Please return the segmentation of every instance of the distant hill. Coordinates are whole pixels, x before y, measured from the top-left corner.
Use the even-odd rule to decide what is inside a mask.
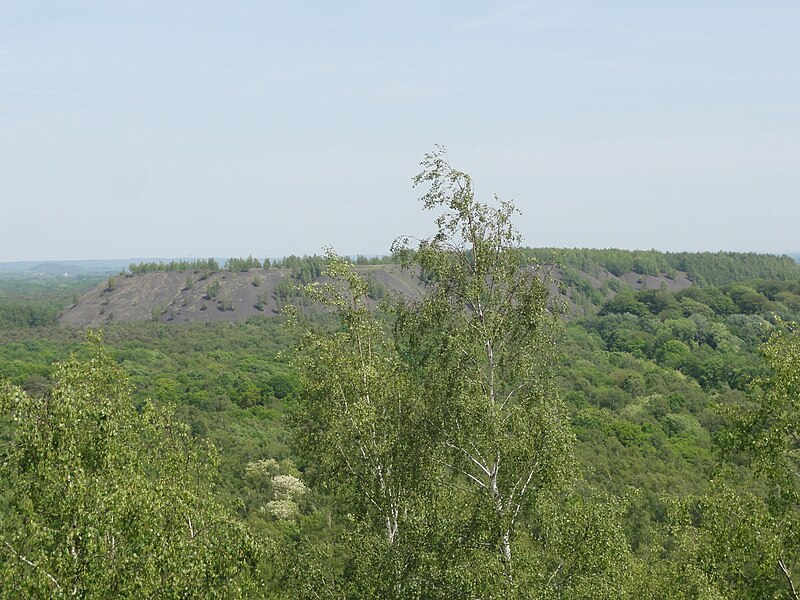
[[[153,320],[168,323],[236,321],[258,316],[276,316],[287,303],[305,303],[304,297],[297,288],[303,283],[296,270],[285,268],[257,268],[242,272],[220,270],[212,272],[196,271],[161,271],[114,276],[83,296],[60,317],[61,324],[83,327],[97,327],[117,322]],[[647,275],[630,272],[617,276],[605,271],[593,274],[565,272],[558,267],[544,269],[554,281],[550,289],[567,304],[571,313],[582,314],[601,304],[623,287],[638,289],[657,289],[663,286],[674,291],[690,286],[692,282],[682,273]],[[369,281],[370,296],[375,304],[389,292],[413,298],[422,295],[422,289],[415,274],[396,265],[359,265],[355,268]]]
[[[142,259],[106,259],[102,260],[68,260],[0,262],[0,276],[38,276],[63,277],[65,273],[69,276],[85,275],[90,276],[99,276],[119,273],[133,263],[141,263]]]
[[[114,276],[83,296],[62,314],[60,323],[72,326],[96,327],[118,322],[154,320],[169,323],[232,321],[244,320],[256,316],[275,316],[288,303],[305,302],[298,286],[318,279],[323,267],[322,256],[285,258],[280,267],[221,270],[217,267],[187,269],[189,263],[173,262],[167,264],[147,263],[131,269],[137,272]],[[760,279],[800,279],[800,265],[787,256],[746,253],[665,253],[654,251],[630,251],[611,249],[546,249],[524,249],[529,258],[539,263],[552,280],[551,292],[567,305],[570,315],[594,314],[603,303],[623,288],[680,290],[693,285],[725,285],[733,282]],[[395,264],[386,264],[386,258],[375,258],[376,265],[361,257],[356,268],[370,281],[370,295],[376,303],[389,292],[413,297],[421,294],[422,290],[415,275]],[[229,264],[241,264],[244,259],[230,259]]]
[[[86,273],[86,269],[80,266],[63,264],[61,263],[48,262],[38,264],[33,267],[31,267],[29,271],[37,275],[45,276],[68,277]]]

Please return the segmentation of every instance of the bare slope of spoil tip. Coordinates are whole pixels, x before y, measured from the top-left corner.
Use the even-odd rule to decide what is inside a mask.
[[[278,314],[286,299],[286,295],[296,284],[289,269],[267,269],[251,269],[246,272],[219,271],[209,274],[201,272],[156,272],[132,275],[121,275],[111,279],[83,296],[63,313],[60,320],[62,324],[80,327],[97,327],[116,322],[128,322],[150,320],[177,323],[195,321],[211,322],[244,320],[257,315],[272,316]],[[419,296],[419,289],[413,274],[394,265],[358,267],[361,273],[374,280],[381,289],[410,296]]]

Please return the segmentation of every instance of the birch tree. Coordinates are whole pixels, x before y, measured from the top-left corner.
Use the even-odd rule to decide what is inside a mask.
[[[552,383],[557,320],[548,303],[548,289],[538,272],[526,264],[519,250],[520,237],[512,225],[513,205],[501,201],[496,209],[475,201],[470,176],[451,168],[441,149],[426,157],[416,183],[430,187],[422,198],[425,209],[439,211],[436,235],[424,240],[398,239],[392,249],[405,266],[419,275],[420,298],[392,298],[377,314],[369,309],[367,283],[345,262],[330,253],[326,283],[307,287],[308,296],[334,313],[334,327],[306,333],[297,363],[305,378],[298,417],[298,436],[316,476],[311,485],[332,493],[343,525],[349,529],[344,572],[330,580],[350,582],[349,593],[355,597],[429,598],[600,597],[606,592],[622,597],[627,541],[615,520],[620,510],[572,500],[569,509],[560,510],[574,472],[568,417]],[[594,594],[585,593],[593,580],[607,577]]]
[[[335,313],[334,331],[308,331],[304,336],[295,362],[304,378],[298,421],[299,441],[307,456],[313,460],[319,487],[333,494],[347,516],[347,527],[358,533],[352,540],[349,568],[366,576],[352,578],[357,583],[374,585],[367,591],[362,587],[359,593],[398,597],[411,597],[405,586],[411,575],[407,559],[403,554],[410,542],[406,529],[414,515],[428,471],[423,438],[425,425],[420,419],[420,403],[383,323],[368,308],[368,283],[357,274],[349,264],[329,251],[326,283],[307,286],[308,297]]]
[[[502,581],[494,582],[496,589],[516,590],[514,549],[521,516],[547,496],[563,488],[572,471],[571,434],[566,413],[552,383],[556,318],[548,305],[548,289],[539,273],[525,264],[518,248],[521,238],[512,223],[514,204],[500,201],[497,209],[476,201],[470,176],[451,167],[442,148],[425,157],[415,184],[429,187],[421,199],[425,209],[440,212],[435,222],[437,231],[430,239],[400,238],[392,248],[408,267],[417,267],[427,288],[422,301],[406,301],[398,306],[395,330],[401,353],[425,398],[425,413],[433,424],[436,454],[443,469],[440,484],[463,491],[460,512],[475,514],[473,531],[459,533],[467,544],[490,548],[501,565]]]
[[[133,405],[126,376],[95,339],[88,361],[73,357],[55,368],[55,386],[44,398],[34,398],[12,385],[0,389],[0,405],[13,433],[0,448],[0,587],[3,597],[183,597],[252,597],[260,588],[257,575],[260,550],[243,525],[214,499],[212,483],[215,471],[215,450],[192,439],[187,426],[175,420],[170,411],[147,403],[140,412]]]

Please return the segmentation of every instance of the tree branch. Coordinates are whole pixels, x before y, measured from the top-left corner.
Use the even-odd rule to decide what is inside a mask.
[[[450,448],[461,452],[484,473],[487,477],[491,476],[491,472],[487,465],[483,462],[477,459],[464,449],[459,446],[453,444],[449,442],[445,442],[445,445]]]
[[[547,582],[546,586],[549,587],[556,576],[564,564],[564,563],[563,559],[560,563],[550,576]]]
[[[445,466],[464,475],[473,481],[482,488],[485,489],[487,488],[487,484],[468,472],[449,463],[442,461]]]
[[[778,564],[782,572],[786,578],[791,588],[792,596],[795,600],[800,600],[796,589],[790,574],[783,559],[779,559]]]
[[[4,540],[4,543],[12,552],[19,560],[32,567],[41,571],[55,586],[61,592],[61,586],[55,578],[55,577],[40,567],[29,559],[23,555],[17,552],[8,542]]]

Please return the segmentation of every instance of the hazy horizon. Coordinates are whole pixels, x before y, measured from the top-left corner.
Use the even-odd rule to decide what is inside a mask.
[[[219,5],[179,1],[166,4],[80,0],[71,4],[5,2],[0,29],[0,156],[3,166],[0,262],[84,260],[131,256],[281,256],[319,253],[329,244],[342,254],[386,254],[396,236],[432,234],[432,215],[423,213],[410,183],[424,154],[440,143],[448,148],[451,164],[473,176],[479,200],[513,199],[523,213],[515,221],[528,246],[650,248],[666,251],[751,251],[783,254],[800,252],[796,231],[800,216],[800,80],[798,76],[800,4],[783,1],[699,6],[694,3],[497,2],[312,5],[236,2]]]
[[[251,256],[261,261],[266,257],[272,261],[284,259],[292,255],[270,256],[258,256],[248,253],[247,255],[235,256],[228,256],[212,255],[201,257],[186,257],[180,256],[166,257],[162,256],[142,257],[100,258],[82,258],[72,259],[50,258],[14,261],[0,261],[0,266],[17,265],[57,264],[76,265],[80,263],[118,263],[137,264],[141,262],[162,262],[188,260],[186,261],[212,258],[223,264],[228,258],[244,258]],[[788,256],[800,263],[800,252],[796,251],[774,252],[761,252],[757,250],[743,252],[784,256]],[[356,253],[339,255],[354,259],[359,256],[364,256],[368,258],[378,258],[387,256],[391,253]],[[655,249],[632,249],[610,248],[606,247],[601,249],[615,249],[636,251],[661,250]],[[739,252],[720,249],[721,250],[707,252]],[[320,251],[315,253],[307,253],[304,255],[324,254]],[[560,247],[555,250],[572,249],[576,248]],[[675,251],[662,251],[665,252],[683,252],[679,250]],[[304,254],[294,254],[302,257]]]

